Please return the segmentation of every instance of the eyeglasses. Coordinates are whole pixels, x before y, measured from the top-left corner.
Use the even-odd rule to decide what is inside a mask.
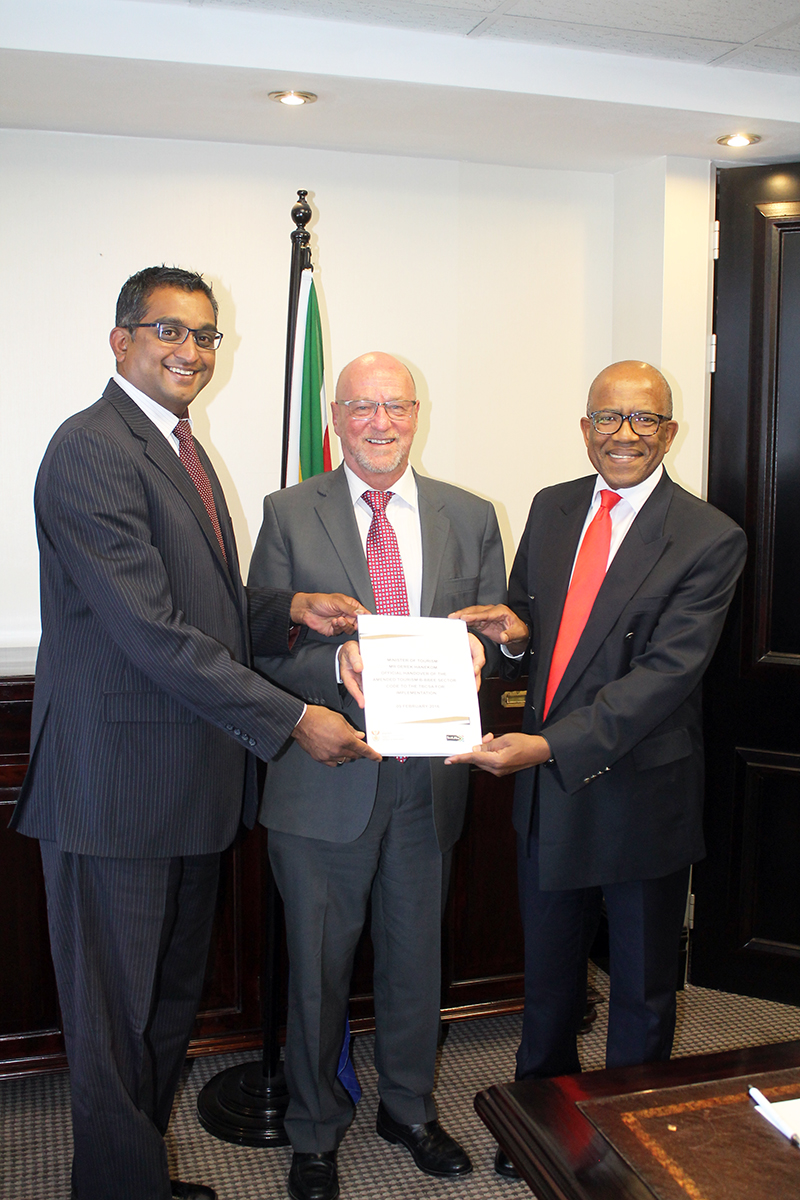
[[[383,407],[387,416],[391,419],[396,420],[406,419],[410,417],[418,401],[401,400],[382,402],[375,402],[358,399],[348,401],[336,401],[339,405],[345,407],[352,418],[358,420],[372,419],[376,415],[379,407]]]
[[[639,436],[651,436],[657,433],[662,422],[671,420],[670,417],[645,411],[632,413],[624,415],[610,410],[601,410],[589,414],[589,418],[596,432],[603,435],[610,435],[618,432],[621,428],[624,421],[628,421],[630,429]]]
[[[218,331],[203,329],[192,329],[173,322],[151,322],[149,323],[139,323],[129,327],[130,329],[148,327],[155,328],[158,340],[171,345],[183,345],[191,332],[197,348],[204,351],[216,350],[220,344],[224,334]]]

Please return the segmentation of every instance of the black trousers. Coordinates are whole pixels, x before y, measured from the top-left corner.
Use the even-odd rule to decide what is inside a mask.
[[[74,1149],[72,1187],[77,1200],[170,1200],[171,1192],[164,1136],[200,998],[214,913],[219,870],[219,854],[147,860],[98,857],[64,853],[52,842],[41,842],[47,896],[50,936],[70,1071]]]
[[[595,927],[600,891],[605,900],[609,926],[611,992],[609,1005],[606,1067],[617,1067],[670,1058],[675,1024],[678,964],[689,877],[688,867],[661,878],[611,884],[598,888],[544,891],[539,888],[538,840],[533,834],[527,844],[518,838],[519,891],[525,942],[525,1002],[522,1039],[517,1056],[517,1078],[548,1077],[580,1071],[576,1034],[586,1002],[586,968],[591,930]]]

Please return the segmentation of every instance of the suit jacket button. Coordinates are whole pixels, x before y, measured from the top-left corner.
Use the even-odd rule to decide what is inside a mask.
[[[249,744],[254,747],[258,744],[257,743],[256,739],[250,738],[249,739]]]

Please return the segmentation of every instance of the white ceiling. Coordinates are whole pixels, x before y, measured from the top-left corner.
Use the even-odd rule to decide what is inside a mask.
[[[800,0],[560,0],[267,0],[0,0],[0,125],[15,128],[282,145],[442,158],[530,167],[617,171],[665,154],[743,163],[800,159]],[[267,100],[269,90],[305,89],[319,94],[318,104],[288,110]],[[739,128],[762,134],[762,144],[739,152],[717,147],[716,137]]]
[[[199,7],[225,7],[462,36],[509,39],[535,44],[585,49],[702,64],[724,63],[731,67],[789,74],[800,74],[800,2],[796,0],[162,0]]]

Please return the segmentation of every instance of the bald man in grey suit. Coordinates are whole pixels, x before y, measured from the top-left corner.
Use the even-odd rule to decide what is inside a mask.
[[[388,1141],[406,1145],[421,1171],[451,1179],[472,1169],[465,1153],[440,1127],[432,1094],[439,1022],[441,905],[449,852],[462,831],[468,774],[435,758],[348,763],[331,776],[291,746],[269,768],[260,820],[269,828],[270,858],[285,905],[291,971],[285,1069],[291,1098],[285,1125],[295,1151],[288,1186],[293,1200],[332,1200],[338,1193],[336,1150],[353,1117],[353,1104],[337,1076],[354,954],[371,898],[377,1064],[380,1098],[376,1131]],[[365,549],[373,513],[363,494],[389,496],[385,514],[396,534],[411,615],[446,617],[456,608],[505,595],[505,568],[493,505],[467,491],[417,475],[407,463],[419,413],[413,380],[406,367],[388,355],[371,353],[356,360],[341,372],[332,419],[342,444],[343,467],[265,498],[263,523],[251,563],[250,584],[291,588],[343,588],[374,612],[377,604]],[[339,709],[363,729],[362,710],[337,682],[337,652],[342,676],[349,680],[360,665],[356,643],[311,634],[293,660],[259,656],[256,664],[271,680],[304,699]],[[473,639],[475,663],[483,663],[483,647]]]
[[[244,592],[233,531],[221,486],[204,451],[191,437],[187,407],[212,377],[218,343],[216,300],[201,276],[175,268],[153,267],[134,275],[121,290],[111,341],[118,371],[99,401],[63,424],[50,443],[37,479],[35,503],[41,562],[42,637],[37,664],[30,765],[11,826],[40,840],[47,892],[50,932],[71,1080],[74,1144],[72,1189],[78,1200],[214,1200],[212,1188],[170,1179],[163,1140],[200,995],[214,912],[220,853],[256,812],[255,756],[270,760],[289,739],[324,763],[373,753],[340,716],[287,695],[250,669],[250,637],[262,653],[288,654],[292,623],[330,632],[349,623],[360,606],[348,597],[301,596],[278,590]]]

